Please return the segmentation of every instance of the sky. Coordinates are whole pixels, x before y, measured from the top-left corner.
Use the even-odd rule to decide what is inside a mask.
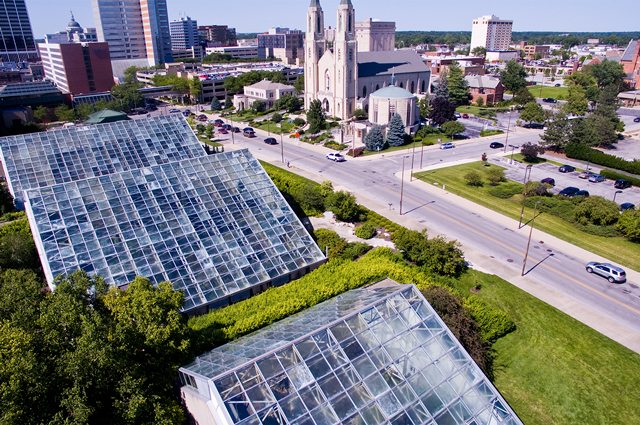
[[[471,21],[480,16],[493,14],[502,19],[513,20],[513,31],[596,32],[613,32],[640,31],[638,20],[638,0],[539,0],[534,2],[525,0],[352,0],[356,13],[356,20],[361,21],[369,17],[386,21],[395,21],[397,31],[471,31]],[[226,25],[236,29],[238,33],[250,33],[263,32],[273,27],[287,27],[293,29],[304,29],[309,0],[168,0],[169,20],[175,20],[186,15],[197,20],[199,25]],[[84,27],[95,27],[92,9],[91,0],[26,0],[35,38],[40,39],[46,34],[65,30],[70,18],[70,10],[74,13],[76,20]],[[320,0],[325,16],[325,25],[334,27],[339,0]]]

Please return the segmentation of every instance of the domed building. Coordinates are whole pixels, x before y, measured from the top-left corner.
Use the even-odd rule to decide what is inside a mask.
[[[376,91],[370,94],[368,109],[369,118],[368,119],[370,123],[383,126],[387,125],[392,117],[397,113],[401,117],[405,128],[409,128],[416,124],[418,119],[416,96],[409,91],[393,84]]]

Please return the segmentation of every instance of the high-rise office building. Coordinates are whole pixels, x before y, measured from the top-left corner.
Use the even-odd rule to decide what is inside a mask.
[[[111,58],[115,60],[147,59],[150,66],[166,62],[171,62],[171,43],[166,0],[92,0],[94,16],[99,40],[109,43]]]
[[[0,61],[5,62],[19,62],[31,59],[38,59],[38,54],[33,35],[25,2],[25,0],[0,0]]]
[[[473,21],[471,43],[470,48],[472,52],[475,47],[483,47],[490,51],[505,51],[509,49],[511,40],[513,21],[501,20],[496,16],[492,15],[485,15]]]
[[[225,25],[210,25],[208,26],[202,26],[198,27],[198,31],[200,39],[215,44],[219,43],[218,46],[209,45],[209,47],[218,47],[237,46],[237,37],[235,28],[229,28]]]
[[[171,43],[172,49],[190,49],[191,47],[199,45],[199,39],[197,21],[187,17],[182,19],[170,22]]]

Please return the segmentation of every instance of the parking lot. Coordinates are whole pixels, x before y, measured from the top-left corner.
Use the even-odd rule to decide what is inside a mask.
[[[548,163],[545,163],[532,166],[530,181],[539,181],[545,178],[553,178],[556,183],[555,187],[550,190],[551,193],[556,194],[566,187],[576,187],[582,190],[587,190],[591,196],[601,196],[609,200],[613,200],[615,192],[619,189],[614,188],[614,181],[608,180],[598,183],[590,182],[586,179],[582,179],[578,177],[580,173],[576,171],[569,173],[562,173],[558,171],[558,166]],[[630,187],[617,194],[615,198],[616,203],[620,204],[628,202],[638,205],[640,202],[640,188],[634,187]],[[507,179],[522,183],[524,178],[525,168],[525,164],[511,165],[503,163],[499,165],[506,167],[505,175]]]

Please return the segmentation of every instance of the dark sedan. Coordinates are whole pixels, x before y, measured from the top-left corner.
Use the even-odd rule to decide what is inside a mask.
[[[557,170],[562,173],[567,173],[572,172],[576,170],[575,167],[568,165],[563,165]]]
[[[497,142],[493,142],[490,144],[490,148],[495,149],[499,148],[503,148],[504,146],[504,144]]]
[[[619,179],[615,182],[614,186],[615,188],[620,189],[624,189],[628,188],[632,186],[632,183],[629,181],[623,179]]]
[[[567,187],[559,192],[559,196],[560,195],[568,197],[572,197],[578,193],[579,191],[580,193],[580,189],[575,187]]]
[[[266,138],[264,141],[264,143],[271,145],[276,145],[277,143],[276,139],[271,137],[272,138]]]

